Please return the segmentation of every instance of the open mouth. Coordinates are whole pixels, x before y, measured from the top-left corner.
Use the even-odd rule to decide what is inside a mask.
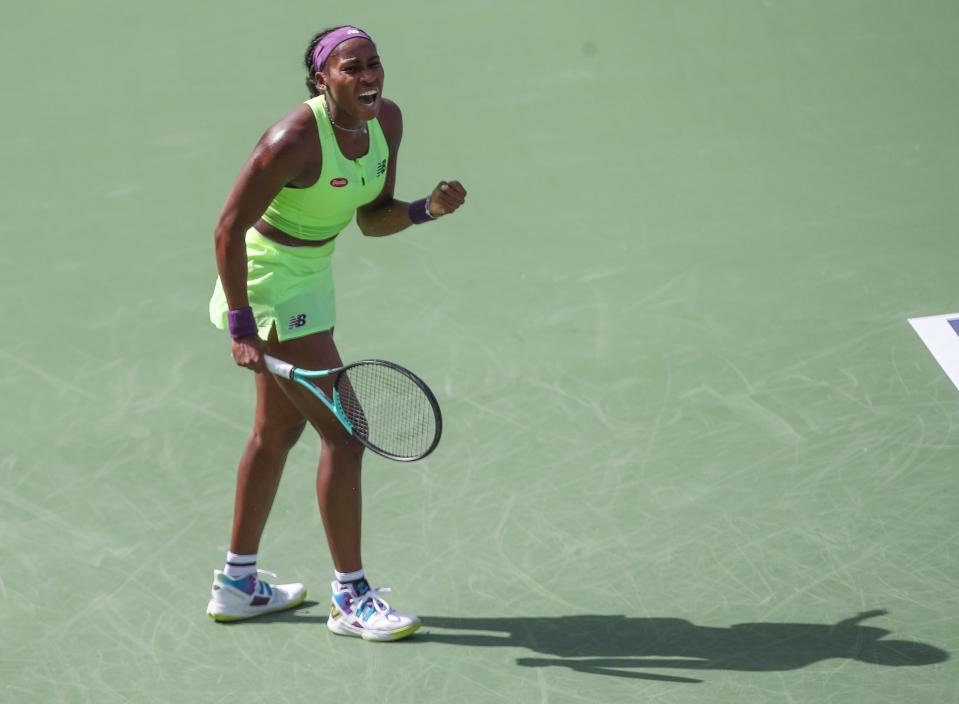
[[[358,99],[361,104],[367,106],[373,106],[377,99],[379,94],[377,90],[373,89],[359,94]]]

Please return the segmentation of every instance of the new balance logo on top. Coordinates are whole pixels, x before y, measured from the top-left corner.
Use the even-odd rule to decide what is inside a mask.
[[[306,323],[307,318],[306,314],[298,314],[290,317],[288,324],[288,330],[292,330],[296,328],[303,327]]]
[[[384,159],[378,163],[377,168],[376,175],[381,176],[385,173],[387,166],[387,160]]]

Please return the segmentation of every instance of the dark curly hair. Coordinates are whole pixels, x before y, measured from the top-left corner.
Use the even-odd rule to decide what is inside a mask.
[[[313,65],[313,54],[317,45],[322,39],[322,38],[339,27],[332,27],[323,30],[315,35],[311,40],[305,52],[304,61],[307,73],[306,81],[305,82],[311,97],[317,97],[320,93],[315,80],[316,69]]]

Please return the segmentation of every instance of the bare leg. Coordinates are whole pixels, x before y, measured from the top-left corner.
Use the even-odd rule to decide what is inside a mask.
[[[232,536],[230,551],[239,554],[253,554],[258,552],[259,542],[277,490],[288,453],[300,436],[306,424],[304,416],[281,389],[271,374],[256,374],[257,402],[254,426],[241,459],[237,478]]]
[[[234,518],[229,551],[242,555],[258,554],[260,539],[276,494],[288,452],[300,435],[307,422],[301,412],[291,402],[271,375],[264,373],[255,375],[257,400],[254,426],[242,456],[237,476]],[[215,621],[237,621],[295,607],[302,603],[306,595],[304,585],[297,583],[267,586],[254,575],[235,581],[227,576],[231,572],[229,563],[223,572],[215,571],[207,612]]]
[[[317,498],[334,566],[338,572],[352,572],[362,568],[361,549],[362,498],[361,491],[361,464],[362,450],[351,446],[338,446],[327,443],[324,447],[319,464],[316,482]]]
[[[321,402],[306,390],[291,382],[277,380],[290,400],[319,433],[323,443],[316,481],[317,498],[334,567],[341,572],[351,572],[361,568],[361,526],[362,518],[361,467],[363,446],[349,435],[339,422]],[[271,336],[270,349],[272,354],[297,366],[314,369],[334,368],[343,364],[333,341],[332,332],[328,331],[281,343]],[[329,395],[332,391],[331,386],[325,385],[324,389]]]

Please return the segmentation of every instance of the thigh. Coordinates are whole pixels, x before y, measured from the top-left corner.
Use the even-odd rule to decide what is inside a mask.
[[[328,369],[342,366],[342,361],[334,343],[332,330],[312,334],[283,342],[278,341],[275,330],[271,332],[268,342],[269,353],[279,359],[305,369]],[[306,389],[290,381],[273,377],[273,380],[282,390],[289,400],[306,418],[327,442],[358,444],[349,434],[324,404]],[[333,378],[317,379],[317,383],[330,397],[332,393]]]
[[[254,429],[265,446],[283,450],[287,450],[295,444],[304,429],[307,419],[305,415],[283,390],[275,377],[269,373],[255,374],[255,381],[257,394]]]

